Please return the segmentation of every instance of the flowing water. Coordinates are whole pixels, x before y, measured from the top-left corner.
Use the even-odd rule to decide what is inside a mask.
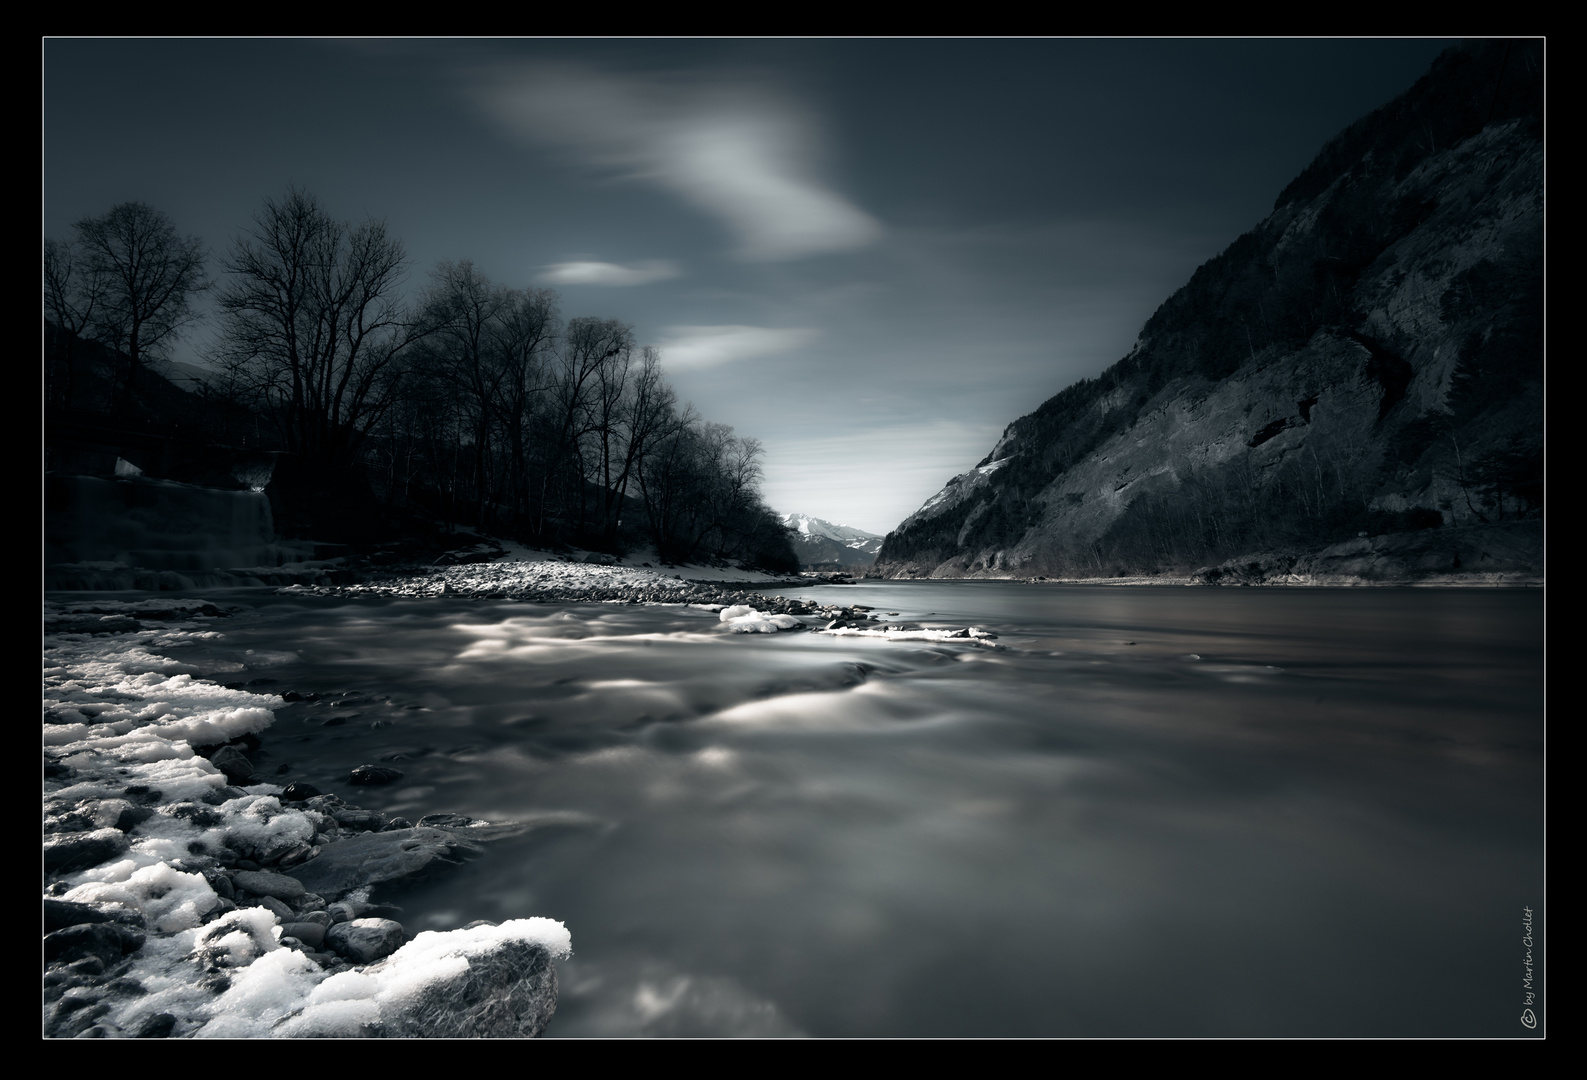
[[[256,764],[390,813],[454,812],[537,824],[446,878],[398,897],[409,932],[538,914],[565,921],[574,939],[550,1036],[792,1034],[826,1036],[1521,1035],[1522,908],[1543,902],[1543,597],[1539,591],[1224,589],[1035,586],[1008,582],[882,582],[798,592],[929,624],[980,626],[1000,634],[996,648],[799,634],[726,635],[710,612],[674,607],[256,597],[207,651],[243,663],[259,689],[324,695],[280,710]],[[367,760],[395,763],[407,776],[389,789],[348,789],[345,771]]]

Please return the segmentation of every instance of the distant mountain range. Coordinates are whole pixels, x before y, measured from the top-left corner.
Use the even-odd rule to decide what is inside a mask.
[[[1424,580],[1442,575],[1541,576],[1542,570],[1543,456],[1543,54],[1540,40],[1488,40],[1452,47],[1408,92],[1339,133],[1278,197],[1271,215],[1204,265],[1147,320],[1131,353],[1092,379],[1080,380],[1008,426],[995,447],[889,534],[875,564],[888,577],[1108,577],[1197,572],[1206,580]]]
[[[795,531],[794,548],[804,569],[839,569],[845,567],[868,566],[873,563],[884,537],[852,527],[797,513],[780,515],[781,522]]]

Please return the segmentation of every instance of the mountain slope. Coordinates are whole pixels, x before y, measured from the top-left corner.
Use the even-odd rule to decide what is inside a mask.
[[[1489,41],[1449,49],[1409,92],[1339,134],[1278,198],[1271,216],[1205,265],[1148,320],[1130,354],[1095,378],[1073,384],[1012,425],[974,470],[957,477],[887,537],[876,570],[890,576],[1106,575],[1181,570],[1257,551],[1305,555],[1365,534],[1536,520],[1542,508],[1543,234],[1542,48],[1539,42]]]
[[[883,541],[883,537],[852,527],[797,513],[790,513],[779,516],[783,525],[795,532],[791,538],[802,567],[814,569],[837,569],[871,565]]]

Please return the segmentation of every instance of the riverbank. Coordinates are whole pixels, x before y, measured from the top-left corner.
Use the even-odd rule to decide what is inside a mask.
[[[533,1036],[543,1031],[556,1007],[557,981],[552,961],[570,955],[570,932],[549,918],[523,918],[411,936],[379,901],[379,890],[416,882],[483,853],[486,843],[524,830],[440,813],[414,822],[362,809],[350,798],[256,775],[248,757],[293,692],[265,694],[217,682],[228,672],[182,662],[183,649],[221,636],[230,611],[206,600],[151,600],[45,604],[43,706],[44,1033],[46,1037]],[[399,773],[377,766],[354,769],[347,784],[390,782]]]
[[[1098,569],[1091,576],[1037,575],[1028,564],[1019,575],[990,567],[965,572],[951,559],[923,573],[913,564],[882,566],[867,577],[906,580],[1017,580],[1040,584],[1358,587],[1542,587],[1545,583],[1545,541],[1543,521],[1534,519],[1370,535],[1365,533],[1318,549],[1284,547],[1246,552],[1215,564],[1191,569],[1183,565],[1153,573]]]

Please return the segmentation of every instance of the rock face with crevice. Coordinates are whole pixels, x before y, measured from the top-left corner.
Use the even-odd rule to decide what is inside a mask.
[[[1205,265],[1148,320],[1130,354],[1095,378],[1075,384],[1012,424],[977,467],[953,480],[886,538],[873,572],[892,577],[1110,576],[1207,568],[1231,560],[1319,558],[1342,542],[1455,527],[1503,532],[1505,573],[1541,575],[1543,130],[1541,43],[1489,41],[1449,49],[1412,89],[1338,135],[1279,197],[1270,216]],[[1409,561],[1458,575],[1458,544],[1419,539],[1387,545],[1450,550]]]

